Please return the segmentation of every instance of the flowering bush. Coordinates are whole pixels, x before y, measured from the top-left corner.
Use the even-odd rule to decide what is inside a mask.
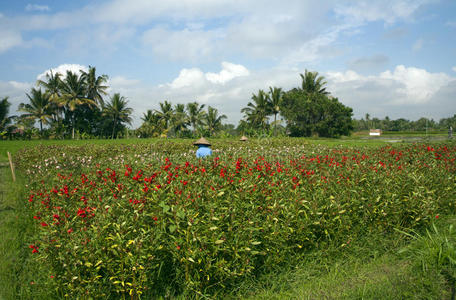
[[[146,145],[114,146],[104,152],[102,146],[56,147],[24,151],[18,164],[30,178],[30,195],[25,201],[33,214],[38,229],[28,245],[38,263],[43,265],[49,279],[42,284],[56,289],[60,295],[72,298],[88,296],[105,298],[129,295],[133,298],[189,293],[212,295],[246,277],[269,271],[278,266],[295,262],[311,249],[319,249],[331,242],[346,248],[350,241],[367,232],[387,232],[397,228],[417,228],[439,215],[455,211],[455,145],[409,145],[393,147],[365,148],[311,146],[286,140],[267,147],[221,142],[210,159],[197,160],[192,150],[182,144],[175,145],[174,151],[159,151],[170,147],[151,147]]]

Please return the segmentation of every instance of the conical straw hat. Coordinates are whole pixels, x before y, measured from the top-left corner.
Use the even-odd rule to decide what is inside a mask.
[[[210,146],[211,144],[203,137],[201,138],[192,144],[197,145],[205,145]]]
[[[243,135],[240,139],[240,141],[246,141],[249,139],[247,137]]]

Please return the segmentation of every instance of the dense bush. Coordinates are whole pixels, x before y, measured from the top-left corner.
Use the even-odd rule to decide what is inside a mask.
[[[437,216],[455,211],[455,145],[411,145],[373,149],[365,148],[310,146],[287,139],[267,147],[230,142],[218,144],[211,159],[197,160],[192,149],[185,144],[170,144],[115,146],[49,147],[23,151],[17,164],[30,178],[30,195],[26,201],[38,229],[29,246],[47,279],[36,283],[36,288],[56,289],[57,295],[73,298],[89,295],[96,298],[141,297],[178,295],[215,295],[243,278],[272,270],[283,265],[295,263],[311,249],[322,249],[329,243],[345,247],[354,239],[368,232],[388,232],[398,228],[405,230],[422,226]]]

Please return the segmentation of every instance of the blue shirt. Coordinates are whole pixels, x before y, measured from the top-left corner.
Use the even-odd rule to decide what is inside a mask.
[[[196,157],[199,158],[200,158],[212,155],[212,151],[209,147],[202,145],[197,146],[199,147],[197,151],[196,152]]]

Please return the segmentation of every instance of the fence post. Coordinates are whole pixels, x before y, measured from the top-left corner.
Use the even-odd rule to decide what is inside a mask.
[[[13,163],[12,158],[10,152],[7,152],[10,166],[11,171],[13,180],[14,183],[16,179],[15,176],[15,172]]]

